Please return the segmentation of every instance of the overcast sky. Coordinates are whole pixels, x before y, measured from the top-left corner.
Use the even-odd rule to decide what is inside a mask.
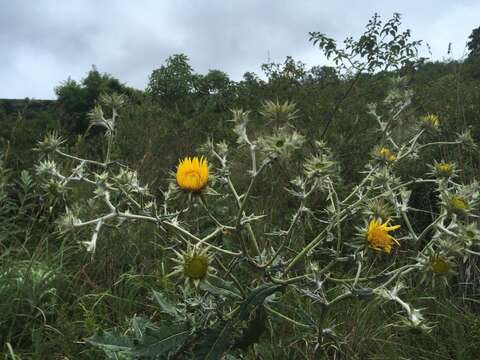
[[[152,70],[161,66],[167,57],[176,53],[186,53],[195,72],[204,73],[211,69],[224,70],[236,81],[247,71],[261,73],[260,65],[268,61],[282,62],[289,55],[312,66],[324,63],[321,53],[308,42],[308,31],[320,31],[338,40],[361,33],[370,17],[377,11],[385,20],[395,12],[402,13],[404,27],[412,30],[413,38],[429,42],[435,60],[446,58],[449,42],[453,44],[453,57],[460,58],[464,52],[467,39],[473,28],[480,26],[480,0],[404,0],[400,1],[350,0],[325,1],[321,0],[156,0],[0,0],[0,98],[26,98],[46,99],[55,97],[53,89],[69,77],[78,80],[84,77],[94,63],[101,72],[109,73],[131,86],[144,89]]]

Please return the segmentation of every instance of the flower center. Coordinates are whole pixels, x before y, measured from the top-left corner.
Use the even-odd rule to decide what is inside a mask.
[[[379,245],[387,243],[389,243],[389,237],[387,232],[379,228],[371,230],[370,236],[370,240],[374,243],[378,244]]]
[[[447,163],[441,163],[437,164],[437,169],[440,173],[444,174],[449,175],[451,174],[453,169],[451,164]]]
[[[387,148],[381,148],[378,152],[378,154],[386,160],[391,162],[396,160],[397,159],[396,155],[395,155]]]
[[[205,257],[195,256],[189,260],[185,265],[185,275],[193,279],[202,279],[206,276],[208,268],[208,259]]]
[[[194,170],[189,170],[191,171],[187,171],[185,175],[189,182],[199,185],[200,184],[201,176],[198,171]]]
[[[456,196],[454,196],[451,201],[452,206],[456,209],[459,210],[467,210],[468,208],[468,204],[463,198]]]
[[[436,274],[445,274],[447,273],[449,269],[449,264],[443,259],[439,258],[432,261],[431,266],[432,272]]]

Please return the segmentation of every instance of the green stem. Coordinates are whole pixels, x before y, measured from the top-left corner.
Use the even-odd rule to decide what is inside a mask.
[[[312,327],[308,325],[295,320],[275,310],[269,306],[268,305],[264,305],[267,310],[273,314],[297,326],[303,327],[305,328],[309,328]]]
[[[392,277],[383,284],[377,287],[376,289],[383,288],[381,287],[386,287],[399,277],[403,276],[409,273],[419,267],[419,265],[415,264],[413,265],[409,265],[396,270]],[[405,267],[409,267],[405,270],[401,270],[405,268]]]
[[[439,145],[457,145],[462,143],[459,141],[454,141],[452,142],[434,142],[422,145],[418,147],[418,151],[419,150],[428,146]]]
[[[337,303],[349,298],[353,297],[353,294],[349,292],[343,293],[345,294],[340,295],[332,300],[333,301],[328,302],[328,307],[330,307]]]
[[[243,298],[246,298],[246,294],[245,290],[239,281],[232,273],[232,272],[227,269],[224,265],[219,258],[216,257],[215,260],[226,274],[228,276],[229,276],[236,285],[239,290],[241,293]]]
[[[207,242],[190,233],[190,232],[184,229],[173,223],[169,222],[164,222],[164,224],[169,226],[179,232],[188,237],[196,242],[196,244],[205,244],[205,245],[214,249],[222,253],[233,256],[240,256],[243,254],[240,252],[232,252],[221,248]],[[215,229],[214,232],[218,231],[218,229]],[[207,237],[209,236],[208,234]]]
[[[465,249],[466,252],[470,254],[480,256],[480,252],[477,252],[469,249]]]

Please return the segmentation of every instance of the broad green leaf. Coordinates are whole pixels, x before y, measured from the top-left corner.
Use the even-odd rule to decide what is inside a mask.
[[[85,340],[92,345],[100,348],[105,351],[116,352],[129,352],[133,346],[133,340],[123,335],[119,334],[115,331],[102,331],[89,338]]]
[[[148,320],[144,318],[140,317],[135,317],[131,319],[131,328],[133,329],[135,336],[136,340],[141,340],[145,335],[147,326],[150,324]]]
[[[242,303],[239,316],[243,320],[247,320],[251,311],[257,306],[262,305],[266,298],[276,292],[281,290],[285,285],[273,284],[264,284],[256,288],[255,288],[247,298],[245,302]]]
[[[225,322],[216,328],[207,330],[206,334],[202,342],[198,343],[193,350],[194,359],[203,360],[220,360],[225,352],[230,348],[231,344],[232,332],[234,323],[232,319],[231,321]]]
[[[161,293],[154,290],[152,290],[154,298],[160,307],[162,312],[166,313],[178,319],[180,314],[180,309],[178,308],[174,305]]]
[[[191,327],[186,324],[175,324],[173,325],[163,326],[159,328],[147,327],[146,328],[145,336],[140,341],[140,343],[136,344],[132,350],[132,352],[135,356],[152,357],[156,357],[169,354],[177,349],[192,336],[192,332]]]
[[[266,297],[283,288],[283,285],[265,284],[256,288],[241,305],[240,310],[237,316],[229,321],[221,324],[221,326],[215,328],[207,331],[203,341],[197,344],[193,350],[195,359],[217,360],[221,359],[223,355],[233,344],[234,340],[234,336],[239,333],[234,330],[238,330],[238,326],[242,320],[248,320],[251,312],[261,305],[262,307]],[[245,334],[247,337],[245,343],[247,346],[254,342],[261,333],[256,335],[252,328],[250,334]],[[258,324],[252,324],[252,326],[258,326]],[[260,316],[259,320],[264,321]]]
[[[267,318],[264,305],[258,306],[252,319],[248,322],[248,326],[243,332],[240,338],[235,343],[234,347],[242,349],[246,349],[253,344],[258,342],[261,336],[264,332],[266,328],[266,320]]]
[[[223,297],[231,298],[242,299],[242,297],[238,290],[234,287],[232,282],[226,281],[218,277],[211,276],[208,281],[201,282],[200,287],[201,289],[210,293],[214,295],[225,296]]]

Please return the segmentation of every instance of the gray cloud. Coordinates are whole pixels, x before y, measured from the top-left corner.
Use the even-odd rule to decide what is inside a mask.
[[[175,1],[75,0],[61,2],[54,0],[0,0],[0,98],[54,98],[53,88],[69,77],[80,80],[94,63],[103,72],[107,72],[132,86],[143,89],[152,70],[159,67],[170,54],[183,53],[188,55],[195,70],[202,73],[214,68],[225,71],[238,80],[245,71],[259,72],[260,64],[270,61],[282,62],[288,54],[311,65],[324,63],[320,52],[308,42],[308,31],[321,31],[339,40],[349,35],[358,35],[374,12],[378,12],[383,18],[388,18],[394,12],[402,12],[404,26],[411,29],[415,38],[424,40],[430,44],[434,60],[447,56],[448,43],[453,43],[453,57],[459,57],[463,54],[467,38],[473,28],[479,26],[480,3],[476,1],[425,0],[421,1],[406,0],[401,3],[376,0],[364,1],[347,0],[334,2],[315,0],[292,1],[288,0],[240,1],[211,0],[195,1],[179,0]]]

